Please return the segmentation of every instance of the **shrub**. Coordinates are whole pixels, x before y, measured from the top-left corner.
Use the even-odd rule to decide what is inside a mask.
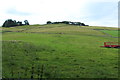
[[[5,21],[2,27],[8,27],[17,26],[17,25],[16,21],[11,20],[13,19],[9,19]]]

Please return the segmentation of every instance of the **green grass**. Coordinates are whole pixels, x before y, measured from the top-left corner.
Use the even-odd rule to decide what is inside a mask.
[[[118,37],[119,30],[101,30],[104,32],[114,37]]]
[[[40,25],[34,26],[29,26],[31,27],[25,26],[25,29],[29,29],[22,32],[15,32],[20,29],[24,29],[24,27],[17,27],[13,28],[14,32],[7,32],[3,33],[2,37],[3,39],[3,77],[11,77],[18,78],[17,72],[18,73],[19,72],[23,73],[27,72],[28,74],[27,76],[23,75],[22,74],[22,78],[30,78],[31,76],[31,67],[34,67],[34,78],[38,78],[38,68],[43,71],[43,77],[46,78],[117,78],[118,74],[118,49],[112,48],[102,48],[103,42],[114,42],[118,41],[118,38],[112,38],[108,36],[104,37],[98,35],[104,35],[104,34],[98,31],[86,29],[83,29],[77,26],[71,26],[62,24],[56,25],[50,24],[52,25],[44,25],[38,26]],[[58,34],[38,33],[39,32],[43,32],[41,31],[52,33],[60,33],[60,32],[65,33],[67,34]],[[11,76],[12,72],[12,71],[17,74],[13,76]],[[5,27],[3,31],[7,31]],[[90,33],[91,35],[84,35]],[[93,35],[97,35],[95,36],[91,36]],[[10,30],[12,30],[11,27]],[[35,32],[33,33],[30,32]],[[42,68],[43,65],[43,70]]]

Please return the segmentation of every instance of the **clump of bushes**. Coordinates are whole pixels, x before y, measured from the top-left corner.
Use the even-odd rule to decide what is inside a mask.
[[[29,24],[28,20],[23,21],[26,23],[24,24],[23,25],[21,21],[16,22],[16,20],[9,19],[7,20],[3,23],[2,27],[9,27],[20,26],[25,25],[29,25]]]
[[[47,24],[62,24],[60,23],[65,24],[75,25],[84,26],[90,26],[88,25],[83,24],[85,23],[77,22],[65,21],[59,22],[55,22],[47,21]]]

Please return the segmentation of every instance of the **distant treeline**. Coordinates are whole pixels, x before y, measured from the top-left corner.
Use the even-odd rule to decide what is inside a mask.
[[[62,24],[60,23],[65,24],[75,25],[84,26],[90,26],[88,25],[83,24],[85,23],[77,22],[65,21],[59,22],[55,22],[47,21],[47,24]]]
[[[9,27],[18,26],[29,25],[29,24],[28,20],[24,20],[24,24],[23,25],[21,21],[17,21],[16,23],[16,20],[9,19],[7,20],[3,23],[2,27]]]

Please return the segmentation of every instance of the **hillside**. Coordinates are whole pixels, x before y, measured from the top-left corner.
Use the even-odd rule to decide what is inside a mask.
[[[118,36],[118,28],[105,27],[85,26],[78,26],[63,24],[49,24],[47,25],[35,25],[21,26],[6,28],[2,28],[2,32],[3,52],[3,77],[6,78],[19,78],[21,75],[21,78],[31,78],[31,76],[34,78],[39,78],[42,74],[42,78],[117,78],[118,76],[118,49],[114,48],[109,48],[99,47],[102,46],[104,42],[118,42],[119,37]],[[20,74],[20,76],[17,75]],[[38,74],[40,73],[41,75]]]

